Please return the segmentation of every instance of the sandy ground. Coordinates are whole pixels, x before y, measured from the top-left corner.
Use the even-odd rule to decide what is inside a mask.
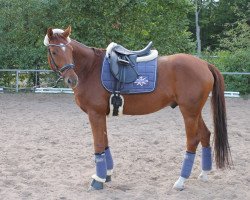
[[[199,200],[232,199],[250,199],[250,100],[227,98],[229,139],[234,163],[234,169],[224,171],[213,169],[209,176],[209,182],[205,183],[197,180],[200,170],[200,146],[197,154],[191,177],[186,183],[186,190],[179,192],[172,189],[173,184],[178,178],[185,149],[185,135],[183,121],[179,109],[166,108],[156,113],[144,116],[126,116],[119,118],[108,118],[108,133],[115,163],[115,170],[111,183],[105,185],[105,190],[87,192],[91,175],[95,172],[93,155],[92,136],[87,117],[75,104],[73,95],[41,94],[0,94],[0,199],[8,200],[23,199],[58,199],[62,200],[71,199],[117,199],[195,199]],[[203,111],[205,120],[211,131],[212,123],[210,108],[210,103],[207,103]]]

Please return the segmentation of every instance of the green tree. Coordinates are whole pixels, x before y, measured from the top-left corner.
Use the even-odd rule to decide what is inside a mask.
[[[122,44],[131,49],[137,49],[141,48],[151,40],[154,42],[154,46],[158,49],[161,54],[168,54],[178,52],[192,52],[194,47],[188,31],[188,24],[187,15],[191,8],[189,0],[178,1],[170,0],[160,0],[156,2],[152,0],[126,0],[122,1],[116,0],[105,1],[93,0],[28,0],[24,1],[14,0],[8,1],[4,0],[0,0],[0,13],[1,17],[0,22],[1,43],[0,52],[0,68],[28,68],[43,67],[47,66],[46,61],[46,49],[43,45],[43,39],[48,27],[59,28],[65,28],[70,24],[73,29],[72,37],[87,45],[104,48],[112,41]]]
[[[191,34],[187,31],[188,27],[187,13],[191,10],[191,3],[187,0],[182,1],[164,0],[160,0],[156,2],[152,0],[131,0],[117,1],[119,0],[103,1],[93,0],[82,3],[75,1],[69,1],[68,7],[64,7],[64,12],[68,12],[73,13],[70,19],[74,32],[73,36],[88,45],[100,47],[105,47],[112,41],[126,45],[128,48],[135,49],[141,48],[151,40],[154,42],[154,46],[158,49],[161,54],[180,52],[189,52],[193,51],[194,46],[190,36]],[[79,12],[72,12],[76,10]]]
[[[0,53],[0,66],[8,68],[26,68],[30,66],[35,66],[40,65],[42,61],[41,56],[37,56],[42,54],[41,43],[41,22],[38,16],[42,17],[42,4],[37,1],[33,0],[21,1],[16,0],[8,1],[4,1],[0,0],[0,13],[1,17],[0,24],[1,44]]]
[[[224,37],[219,40],[220,44],[220,50],[216,50],[217,59],[210,59],[211,62],[215,63],[217,67],[219,67],[221,71],[230,72],[250,72],[250,28],[248,24],[247,24],[245,20],[242,20],[235,23],[234,27],[224,32]],[[225,75],[225,81],[227,86],[227,90],[239,91],[243,94],[250,94],[250,75],[234,75],[236,76],[229,75]]]
[[[219,47],[220,41],[221,38],[225,37],[224,32],[232,28],[237,24],[236,22],[241,20],[250,18],[250,4],[249,0],[236,0],[238,1],[232,0],[190,0],[194,3],[197,2],[200,10],[199,17],[199,22],[201,29],[201,45],[202,50],[214,50]],[[195,37],[195,11],[188,16],[191,22],[190,26],[190,30],[193,34],[193,37]]]

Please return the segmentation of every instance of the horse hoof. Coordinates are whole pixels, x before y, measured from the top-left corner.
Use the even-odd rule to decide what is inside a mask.
[[[107,175],[106,177],[106,181],[104,182],[111,182],[111,175]]]
[[[208,172],[206,171],[202,171],[200,175],[199,174],[198,179],[204,182],[207,182],[208,180]]]
[[[95,190],[99,190],[103,189],[103,183],[95,180],[94,178],[91,183],[90,188],[89,187],[88,191]]]
[[[174,189],[179,191],[184,190],[184,183],[186,179],[187,178],[184,178],[180,176],[179,178],[175,183],[173,187]]]
[[[207,182],[208,180],[208,179],[207,175],[201,174],[198,176],[198,179],[204,182]]]
[[[179,185],[175,183],[173,187],[173,189],[178,190],[176,191],[180,191],[184,190],[184,185]]]
[[[179,180],[177,180],[174,185],[173,188],[178,191],[180,191],[184,190],[184,184]]]

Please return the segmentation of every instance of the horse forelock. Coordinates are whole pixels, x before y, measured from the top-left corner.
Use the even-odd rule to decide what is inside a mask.
[[[52,32],[53,30],[53,34],[61,34],[65,31],[64,30],[60,29],[53,29]],[[49,39],[47,33],[44,39],[44,45],[47,46],[49,45]],[[67,37],[67,42],[71,42],[71,41],[70,37]]]

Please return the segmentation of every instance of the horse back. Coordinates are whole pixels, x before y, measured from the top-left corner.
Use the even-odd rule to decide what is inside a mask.
[[[172,95],[174,95],[176,100],[179,101],[188,97],[196,100],[202,97],[206,98],[209,94],[213,87],[214,79],[212,74],[208,67],[208,63],[205,61],[194,56],[186,54],[174,54],[176,55],[165,56],[159,57],[158,62],[158,68],[159,80],[161,83],[165,83],[167,88],[171,88]]]
[[[160,56],[158,60],[159,74],[163,75],[166,74],[169,78],[170,74],[176,81],[181,82],[186,81],[190,84],[199,82],[201,84],[208,82],[212,82],[213,84],[213,76],[211,72],[208,67],[208,63],[205,61],[201,59],[191,55],[187,54],[173,54],[175,55],[165,56]]]

